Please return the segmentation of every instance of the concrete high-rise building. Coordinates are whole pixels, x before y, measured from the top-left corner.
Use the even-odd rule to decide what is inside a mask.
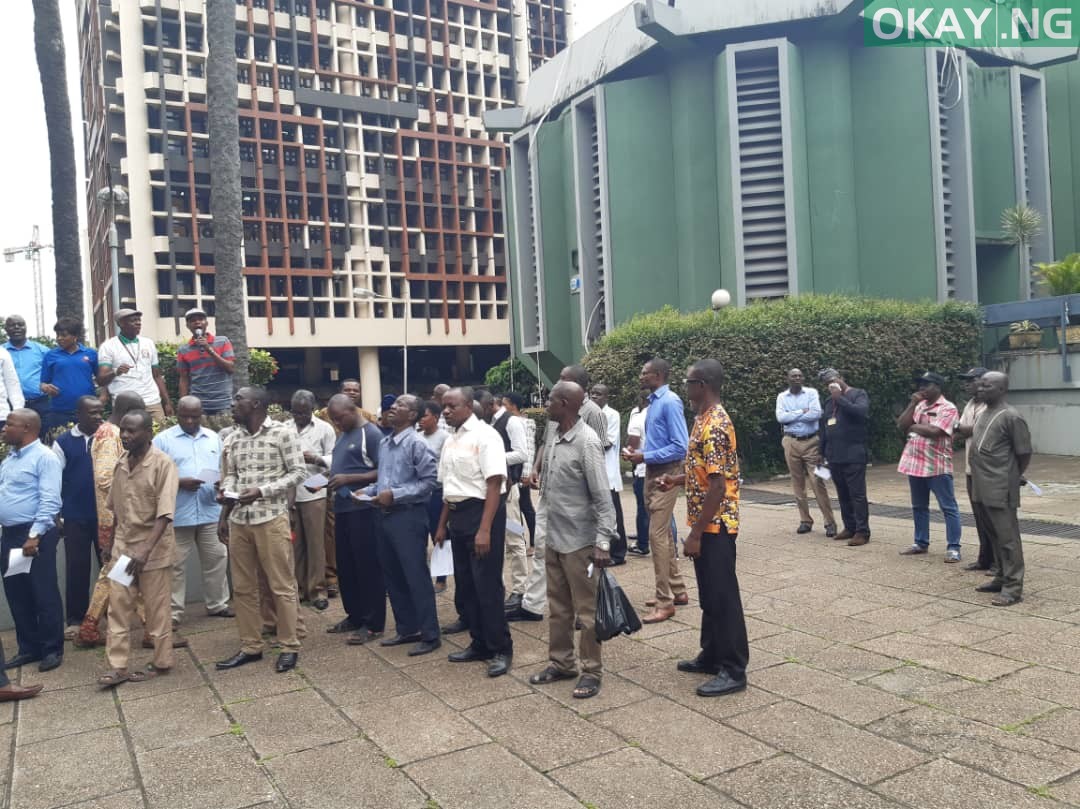
[[[283,368],[279,381],[316,387],[359,374],[370,402],[382,388],[401,390],[402,346],[409,345],[409,388],[421,390],[443,379],[467,379],[507,354],[509,310],[501,194],[507,144],[482,126],[482,112],[520,104],[529,72],[567,44],[570,22],[564,0],[237,0],[235,9],[242,168],[247,331],[249,344],[273,350]],[[113,285],[118,284],[120,306],[144,310],[144,334],[170,341],[186,337],[182,313],[196,305],[213,314],[215,288],[207,113],[205,0],[78,0],[94,334],[100,340],[112,331]],[[107,233],[114,210],[96,192],[112,184],[127,187],[129,203],[114,211],[120,233],[119,278],[112,275]]]

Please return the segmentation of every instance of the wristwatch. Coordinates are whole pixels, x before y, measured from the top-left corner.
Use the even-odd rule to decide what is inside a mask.
[[[595,547],[599,550],[603,552],[610,552],[610,540],[596,540]]]

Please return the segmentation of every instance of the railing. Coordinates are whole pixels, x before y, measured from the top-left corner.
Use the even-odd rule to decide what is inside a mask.
[[[988,327],[1006,326],[1016,322],[1029,321],[1040,326],[1056,326],[1060,328],[1059,351],[1061,355],[1062,379],[1066,382],[1072,382],[1072,375],[1068,355],[1067,332],[1071,313],[1080,314],[1080,294],[1050,297],[988,305],[984,307],[984,324]]]

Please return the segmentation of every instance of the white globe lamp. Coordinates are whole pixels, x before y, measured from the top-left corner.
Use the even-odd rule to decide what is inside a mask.
[[[726,289],[717,289],[712,293],[711,300],[711,306],[714,311],[718,311],[728,306],[731,302],[731,295]]]

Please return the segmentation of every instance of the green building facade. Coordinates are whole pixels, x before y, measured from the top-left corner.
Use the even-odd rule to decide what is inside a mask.
[[[687,312],[707,308],[713,290],[727,289],[736,305],[789,294],[839,292],[914,299],[967,299],[988,303],[1022,299],[1034,293],[1028,267],[1076,248],[1080,224],[1080,147],[1070,135],[1080,116],[1080,65],[1037,66],[1061,54],[913,47],[866,47],[856,5],[840,0],[812,3],[819,13],[807,14],[798,0],[746,4],[746,10],[691,3],[679,11],[645,0],[609,21],[534,75],[525,108],[488,117],[489,126],[513,132],[507,190],[515,352],[550,378],[610,328],[637,314],[670,305]],[[1045,218],[1042,233],[1028,246],[1009,245],[1000,229],[1003,209],[1028,204]]]

